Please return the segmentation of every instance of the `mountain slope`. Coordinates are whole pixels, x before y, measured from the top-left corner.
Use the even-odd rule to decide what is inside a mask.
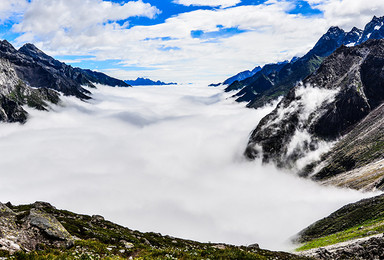
[[[258,93],[262,93],[268,89],[269,89],[275,84],[274,77],[287,63],[288,61],[274,64],[267,64],[259,71],[252,76],[247,78],[240,82],[236,81],[226,88],[224,92],[229,92],[235,90],[241,90],[234,95],[234,97],[237,97],[236,101],[240,102],[253,100]]]
[[[247,106],[255,108],[260,107],[280,96],[287,94],[289,90],[297,84],[297,82],[302,80],[316,70],[320,65],[323,59],[330,55],[332,53],[339,47],[343,45],[350,46],[354,46],[362,43],[369,39],[380,39],[384,37],[384,17],[379,18],[374,17],[371,22],[366,25],[364,31],[354,27],[349,33],[337,27],[331,27],[326,34],[323,35],[316,44],[307,54],[300,58],[293,60],[278,72],[271,75],[267,74],[263,75],[268,78],[272,77],[274,84],[271,84],[269,88],[265,88],[261,91],[257,91],[260,83],[256,81],[245,81],[235,82],[227,89],[232,90],[241,89],[243,95],[248,97],[245,99],[237,99],[238,102],[244,101],[248,102]]]
[[[236,81],[241,81],[254,75],[262,69],[260,66],[257,66],[251,71],[248,70],[240,72],[241,73],[236,74],[236,75],[229,78],[224,81],[223,84],[228,85],[229,85]]]
[[[384,112],[384,102],[366,117],[334,146],[330,152],[323,156],[320,162],[316,162],[312,167],[314,172],[309,168],[307,174],[311,174],[312,178],[325,184],[364,190],[384,189]]]
[[[166,236],[156,233],[144,233],[126,228],[105,220],[100,216],[90,216],[77,214],[63,210],[59,210],[46,202],[37,202],[30,205],[15,206],[10,203],[4,204],[0,203],[0,257],[8,257],[12,254],[17,259],[138,259],[263,259],[310,259],[282,252],[275,252],[259,249],[257,244],[249,246],[235,246],[223,244],[203,243]]]
[[[320,247],[325,249],[314,251],[315,254],[308,252],[303,254],[319,257],[321,255],[326,256],[325,259],[378,259],[383,257],[384,241],[381,234],[384,230],[384,217],[383,213],[384,207],[384,194],[376,197],[366,199],[353,203],[347,205],[341,208],[330,215],[314,223],[300,232],[295,239],[296,242],[302,244],[299,250],[306,250]],[[333,248],[329,246],[336,244]]]
[[[27,112],[22,108],[22,104],[42,110],[47,110],[49,107],[48,103],[57,103],[60,101],[58,92],[68,95],[72,95],[82,99],[90,99],[90,92],[81,86],[85,86],[94,87],[93,83],[105,84],[115,86],[129,86],[122,81],[112,78],[104,74],[78,68],[74,68],[59,61],[47,55],[31,44],[26,44],[17,51],[9,42],[5,40],[0,42],[0,121],[11,122],[25,122],[27,118]]]
[[[262,157],[264,162],[273,162],[280,167],[302,169],[309,160],[319,159],[319,154],[327,150],[329,146],[327,142],[335,140],[351,131],[356,124],[384,101],[384,76],[382,72],[384,68],[384,40],[371,40],[355,47],[341,47],[326,59],[315,73],[293,88],[272,113],[263,118],[251,135],[245,154],[248,158],[253,159],[257,157]]]

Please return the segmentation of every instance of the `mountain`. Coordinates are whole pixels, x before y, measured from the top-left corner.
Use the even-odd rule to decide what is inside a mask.
[[[135,80],[125,80],[125,84],[126,83],[133,86],[137,86],[152,85],[175,85],[178,83],[167,83],[157,80],[159,81],[153,81],[147,78],[141,78],[139,77]]]
[[[264,66],[260,71],[256,73],[252,76],[240,82],[236,81],[226,88],[224,92],[229,92],[235,90],[241,90],[233,97],[237,97],[236,101],[240,102],[252,100],[258,93],[261,93],[272,87],[275,83],[275,77],[278,72],[289,62],[287,61],[279,63],[273,64],[268,64]]]
[[[8,41],[4,40],[0,42],[0,101],[0,121],[13,122],[25,122],[27,118],[27,112],[22,108],[22,104],[42,110],[47,110],[49,107],[48,103],[59,103],[59,93],[75,96],[81,99],[90,99],[91,92],[82,87],[84,86],[95,87],[94,83],[104,84],[114,86],[129,86],[122,81],[112,78],[102,73],[72,67],[49,56],[31,44],[26,44],[17,51]]]
[[[317,259],[362,259],[366,260],[381,259],[384,257],[384,239],[382,235],[384,228],[383,218],[384,202],[384,195],[380,195],[375,197],[366,199],[346,205],[328,216],[314,223],[300,232],[295,239],[295,243],[302,243],[298,250],[303,252],[300,254],[314,257]]]
[[[33,59],[33,61],[43,68],[62,80],[67,81],[73,80],[78,84],[86,85],[90,87],[94,87],[93,83],[104,84],[104,85],[113,86],[127,87],[128,85],[122,81],[108,76],[102,73],[89,70],[85,70],[80,68],[74,68],[71,66],[61,62],[47,55],[37,48],[32,44],[26,44],[20,48],[18,52],[24,55]],[[83,92],[79,86],[75,86],[79,90],[78,91],[70,89],[75,87],[71,85],[68,89],[64,84],[62,85],[58,82],[53,83],[47,83],[53,85],[60,91],[65,94],[78,96],[80,98],[87,98],[77,92]],[[73,83],[68,81],[68,84],[75,84]]]
[[[96,83],[113,87],[130,87],[130,85],[121,80],[111,77],[103,73],[87,69],[73,68],[76,72],[81,74],[87,81],[92,83]]]
[[[384,190],[384,119],[384,103],[382,103],[361,121],[346,135],[326,154],[319,160],[306,169],[305,175],[310,175],[312,179],[320,182],[325,185],[330,185],[368,191],[375,190]]]
[[[239,73],[234,76],[229,78],[223,82],[223,84],[228,85],[229,85],[236,81],[241,81],[252,76],[258,72],[262,69],[260,66],[256,66],[252,71],[247,70]]]
[[[105,220],[102,216],[95,215],[91,216],[77,214],[64,210],[60,210],[45,202],[37,202],[30,205],[15,206],[10,203],[4,204],[0,203],[0,259],[8,259],[11,255],[13,259],[137,259],[260,259],[279,259],[283,260],[294,259],[310,259],[283,252],[276,252],[260,249],[257,244],[246,246],[236,246],[224,244],[203,243],[166,236],[156,233],[144,233],[126,228]]]
[[[274,162],[278,167],[303,169],[309,161],[318,160],[321,153],[329,149],[330,143],[347,134],[353,130],[359,122],[382,104],[384,100],[384,49],[384,39],[380,40],[370,40],[354,47],[347,47],[343,46],[339,48],[325,60],[317,71],[293,88],[289,92],[271,113],[261,120],[256,129],[252,133],[245,154],[250,160],[261,156],[264,162]],[[379,118],[382,122],[382,113]]]
[[[239,102],[248,102],[247,107],[257,108],[262,106],[280,96],[286,95],[292,87],[316,70],[324,59],[332,53],[339,47],[343,45],[350,46],[354,46],[362,43],[369,39],[379,39],[384,38],[384,17],[379,18],[375,17],[366,25],[364,31],[354,27],[350,32],[346,32],[338,27],[331,27],[319,40],[316,44],[307,54],[300,58],[295,58],[281,69],[270,74],[260,71],[253,76],[253,79],[249,78],[241,81],[232,83],[227,89],[228,91],[237,90],[241,90],[234,97],[242,97],[235,100]],[[260,78],[262,79],[260,83]]]

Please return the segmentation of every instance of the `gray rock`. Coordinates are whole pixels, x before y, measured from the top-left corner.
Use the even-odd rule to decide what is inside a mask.
[[[68,232],[56,218],[50,215],[49,214],[38,209],[31,209],[30,213],[27,220],[28,221],[30,225],[34,226],[40,229],[40,230],[51,238],[59,240],[67,241],[72,240],[71,236]]]
[[[259,244],[256,243],[246,246],[251,249],[260,249],[260,248]]]
[[[103,217],[99,215],[92,215],[92,220],[90,221],[95,222],[105,221],[104,217]]]

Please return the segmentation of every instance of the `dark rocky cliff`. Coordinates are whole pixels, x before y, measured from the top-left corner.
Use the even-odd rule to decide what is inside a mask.
[[[298,167],[297,163],[311,153],[321,152],[322,147],[326,146],[326,141],[333,141],[351,131],[356,124],[384,101],[384,76],[382,72],[384,67],[384,40],[372,40],[352,48],[341,47],[325,60],[317,71],[290,91],[287,96],[283,99],[272,113],[263,118],[251,135],[245,154],[248,158],[253,159],[261,156],[264,162],[274,162],[280,167]]]

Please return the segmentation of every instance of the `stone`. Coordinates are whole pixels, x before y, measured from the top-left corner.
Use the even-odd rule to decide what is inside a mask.
[[[72,240],[71,236],[68,232],[56,218],[52,216],[45,212],[32,208],[29,215],[26,221],[32,226],[34,226],[38,228],[49,237],[54,239],[67,241],[68,240]]]
[[[95,222],[105,221],[104,217],[103,217],[99,215],[92,215],[92,220],[90,221]]]
[[[260,249],[259,244],[255,243],[247,246],[247,247],[251,249]]]
[[[126,241],[125,240],[121,240],[120,243],[124,245],[125,248],[130,249],[134,247],[134,244]]]

